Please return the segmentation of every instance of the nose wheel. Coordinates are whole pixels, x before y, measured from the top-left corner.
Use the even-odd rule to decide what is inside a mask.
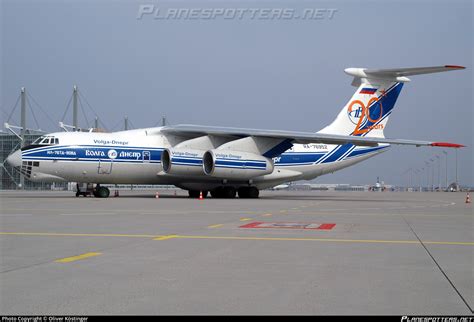
[[[94,196],[98,198],[108,198],[110,194],[110,190],[106,187],[98,186],[94,191]]]
[[[85,197],[93,195],[94,197],[101,198],[108,198],[110,194],[110,190],[106,187],[103,187],[98,184],[96,185],[92,183],[77,183],[76,186],[76,197],[83,196]]]

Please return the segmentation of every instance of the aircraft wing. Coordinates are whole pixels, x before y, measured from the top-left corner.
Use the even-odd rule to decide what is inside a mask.
[[[308,144],[313,143],[342,145],[343,144],[352,144],[362,146],[376,146],[380,143],[386,144],[424,146],[434,146],[452,148],[461,148],[465,145],[445,142],[438,142],[398,139],[338,135],[308,132],[269,130],[252,129],[228,127],[220,127],[191,125],[183,124],[185,125],[166,126],[161,128],[161,132],[168,134],[196,137],[205,136],[223,136],[227,137],[232,136],[238,138],[251,137],[273,139],[279,139],[288,140],[292,143]]]

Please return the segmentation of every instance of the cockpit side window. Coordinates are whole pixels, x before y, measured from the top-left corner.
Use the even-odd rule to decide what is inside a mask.
[[[54,137],[48,136],[41,136],[32,143],[32,144],[37,145],[48,145],[59,144],[59,139]]]
[[[40,142],[46,137],[42,136],[38,138],[31,144],[40,144]]]
[[[58,145],[59,143],[59,139],[53,136],[41,136],[31,143],[31,144],[21,148],[22,152],[23,151],[39,147],[41,147],[53,145]]]

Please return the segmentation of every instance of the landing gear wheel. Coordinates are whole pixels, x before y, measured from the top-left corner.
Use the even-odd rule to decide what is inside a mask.
[[[259,189],[255,187],[250,187],[249,190],[248,195],[249,193],[249,198],[258,198],[259,196]]]
[[[233,187],[229,186],[225,186],[223,187],[219,187],[212,191],[211,192],[211,196],[215,198],[229,198],[227,199],[235,198],[236,194],[236,189]]]
[[[248,195],[248,188],[246,187],[242,187],[238,189],[238,194],[239,198],[249,198]]]
[[[189,197],[192,198],[199,198],[200,196],[201,191],[195,190],[188,190]],[[202,191],[202,194],[203,198],[206,198],[208,194],[208,191]]]
[[[235,198],[236,196],[236,188],[227,186],[223,188],[223,197],[226,198]]]
[[[188,194],[190,198],[198,198],[199,196],[199,191],[195,190],[188,190]]]
[[[258,198],[259,196],[259,192],[258,188],[254,187],[240,187],[238,191],[239,198]]]
[[[102,198],[108,198],[110,194],[110,190],[106,187],[102,187],[102,186],[97,188],[94,194],[95,197]]]

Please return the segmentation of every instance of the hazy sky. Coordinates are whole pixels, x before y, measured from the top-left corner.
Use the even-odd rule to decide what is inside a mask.
[[[5,122],[22,85],[56,122],[62,118],[74,83],[110,130],[118,129],[127,114],[134,127],[155,126],[165,114],[171,124],[184,123],[304,131],[317,131],[332,121],[355,90],[350,84],[351,78],[342,72],[347,67],[387,68],[444,65],[449,64],[466,66],[467,70],[438,74],[415,76],[403,89],[385,132],[386,137],[463,143],[469,147],[459,151],[459,178],[461,183],[473,186],[473,8],[472,1],[294,1],[244,1],[32,0],[0,0],[1,40],[1,68],[0,91],[1,123]],[[407,183],[407,176],[401,176],[408,168],[422,168],[425,161],[442,152],[439,148],[392,147],[390,151],[350,168],[318,178],[317,182],[362,184],[375,182],[377,176],[389,184]],[[153,19],[153,15],[147,14],[138,20],[140,4],[155,9],[160,8],[161,18],[171,9],[268,9],[273,10],[284,9],[297,16],[308,10],[320,10],[316,19],[269,19],[260,12],[261,16],[245,14],[240,18],[228,19],[218,16],[214,19]],[[58,128],[32,103],[41,128],[55,132]],[[449,150],[450,182],[454,177],[454,150]],[[84,104],[90,127],[94,116],[88,107]],[[28,115],[28,126],[36,127],[33,118]],[[16,112],[11,123],[19,123],[19,116]],[[72,116],[70,111],[64,120],[70,124]],[[87,126],[81,113],[81,126]],[[441,177],[444,183],[444,158]]]

